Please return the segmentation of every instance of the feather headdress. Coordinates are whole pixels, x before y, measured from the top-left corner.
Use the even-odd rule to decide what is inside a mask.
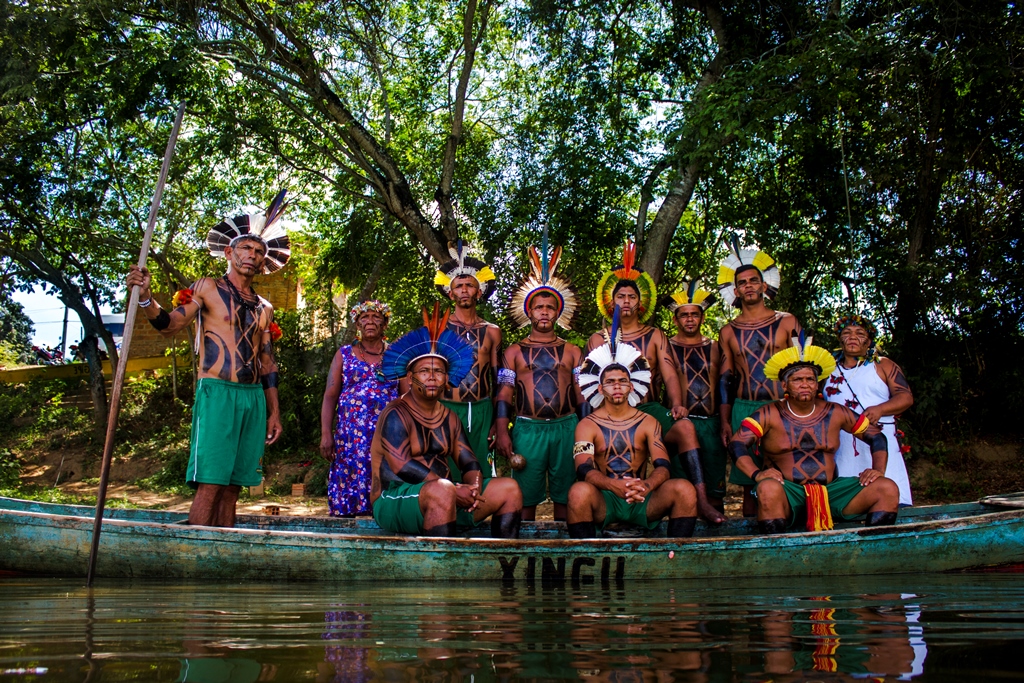
[[[440,265],[435,277],[434,284],[445,297],[449,297],[451,282],[459,276],[469,276],[476,279],[480,288],[480,300],[485,300],[493,291],[493,283],[495,275],[489,266],[479,259],[469,256],[470,244],[460,239],[456,242],[448,244],[449,253],[453,259]]]
[[[735,279],[737,271],[752,267],[758,270],[763,280],[768,286],[765,295],[770,299],[774,299],[781,283],[781,277],[775,261],[763,251],[752,249],[741,249],[737,238],[734,234],[729,243],[729,253],[720,264],[717,281],[719,292],[724,302],[729,305],[737,308],[741,305],[735,289]]]
[[[540,253],[534,245],[529,248],[530,272],[513,295],[509,305],[509,312],[516,324],[520,327],[530,326],[529,311],[532,299],[538,294],[544,292],[553,295],[558,302],[558,318],[556,322],[564,329],[569,329],[576,312],[577,304],[575,292],[568,279],[555,274],[562,252],[561,246],[554,247],[549,255],[545,230],[545,236]]]
[[[427,308],[423,309],[424,327],[412,331],[397,340],[384,351],[381,363],[381,372],[385,379],[395,380],[405,376],[411,365],[422,358],[431,357],[439,358],[446,363],[449,383],[456,387],[462,381],[472,368],[474,361],[474,348],[454,332],[446,328],[450,312],[440,313],[439,304],[435,301],[433,315],[428,314]]]
[[[784,381],[786,376],[793,370],[803,367],[809,367],[815,370],[819,381],[829,376],[835,370],[836,362],[832,355],[825,349],[812,345],[812,338],[802,331],[796,336],[792,337],[792,346],[776,353],[767,361],[764,367],[765,378],[775,381]]]
[[[282,269],[287,263],[291,256],[290,241],[283,227],[278,224],[278,220],[288,205],[285,199],[287,190],[281,190],[265,212],[238,216],[224,220],[209,231],[207,238],[207,243],[210,254],[219,258],[225,258],[224,249],[229,246],[233,247],[244,238],[256,239],[262,242],[266,248],[266,254],[263,266],[264,275]]]
[[[582,395],[594,408],[598,408],[605,398],[600,389],[601,376],[610,367],[621,366],[628,372],[631,382],[631,391],[628,397],[629,404],[634,407],[642,402],[650,389],[652,375],[648,361],[639,350],[631,344],[621,341],[621,333],[619,317],[619,307],[615,305],[612,317],[611,331],[606,333],[606,343],[592,350],[584,360],[580,368],[578,379]]]
[[[373,311],[378,312],[384,319],[386,325],[392,313],[390,306],[377,300],[366,300],[353,305],[349,312],[350,317],[353,323],[357,323],[362,314]]]
[[[689,305],[695,305],[700,307],[702,311],[707,311],[717,300],[717,296],[712,292],[699,288],[699,283],[696,279],[691,281],[684,281],[682,290],[669,296],[663,297],[660,302],[673,314],[680,306]]]
[[[600,311],[607,320],[612,320],[613,300],[613,292],[617,283],[621,280],[628,280],[636,283],[640,292],[639,319],[641,323],[645,323],[653,314],[657,298],[657,287],[650,275],[636,267],[636,245],[628,239],[624,245],[622,264],[602,277],[597,287],[597,304]]]

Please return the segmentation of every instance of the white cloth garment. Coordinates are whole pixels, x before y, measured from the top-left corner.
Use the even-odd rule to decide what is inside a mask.
[[[890,397],[889,387],[878,374],[875,364],[868,362],[853,368],[843,368],[839,365],[826,382],[826,400],[846,406],[861,414],[865,409],[888,401]],[[913,505],[908,474],[896,435],[895,420],[893,416],[884,416],[880,421],[882,430],[888,441],[888,461],[885,476],[898,484],[900,495],[899,505]],[[836,453],[837,475],[844,477],[857,476],[872,465],[871,448],[843,430],[840,436],[840,446]]]

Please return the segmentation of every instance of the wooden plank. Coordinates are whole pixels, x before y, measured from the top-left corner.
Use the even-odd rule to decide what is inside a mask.
[[[988,496],[978,500],[981,504],[994,507],[1020,509],[1024,509],[1024,492]]]
[[[66,379],[78,377],[86,378],[89,374],[88,364],[84,363],[70,363],[70,364],[46,366],[32,366],[9,370],[0,370],[0,382],[9,383],[22,383],[37,379]],[[171,367],[171,359],[168,355],[144,358],[134,358],[127,361],[127,374],[138,374],[148,370],[165,369]],[[104,375],[110,377],[112,370],[109,360],[103,362],[103,369]]]

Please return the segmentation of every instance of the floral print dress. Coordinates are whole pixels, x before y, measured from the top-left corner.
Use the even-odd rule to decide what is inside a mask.
[[[370,514],[371,461],[370,448],[379,416],[388,403],[397,398],[397,383],[378,380],[374,367],[359,359],[350,344],[339,349],[342,360],[342,390],[339,396],[334,440],[335,458],[328,480],[328,500],[331,516]]]

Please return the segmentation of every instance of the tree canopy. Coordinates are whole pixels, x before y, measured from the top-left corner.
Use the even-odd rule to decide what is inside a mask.
[[[794,312],[824,340],[839,311],[865,311],[878,320],[890,352],[922,387],[956,398],[957,409],[920,404],[920,414],[937,425],[964,425],[967,414],[993,428],[1024,400],[1019,384],[1024,291],[1015,265],[1021,261],[1023,16],[1013,3],[786,0],[770,3],[528,0],[522,3],[475,0],[279,2],[168,0],[2,3],[0,156],[0,266],[10,282],[47,284],[82,316],[117,298],[121,276],[137,251],[162,149],[178,101],[189,103],[152,254],[169,289],[213,267],[199,250],[204,231],[219,218],[265,202],[282,186],[292,191],[307,298],[324,303],[339,292],[390,299],[397,307],[393,335],[416,324],[419,305],[432,299],[432,260],[444,258],[448,240],[471,239],[499,275],[489,315],[513,335],[503,307],[543,226],[566,249],[565,268],[581,291],[580,335],[599,325],[591,292],[628,237],[639,244],[642,264],[666,292],[695,276],[712,286],[727,239],[763,247],[781,264],[784,285],[776,306]]]

